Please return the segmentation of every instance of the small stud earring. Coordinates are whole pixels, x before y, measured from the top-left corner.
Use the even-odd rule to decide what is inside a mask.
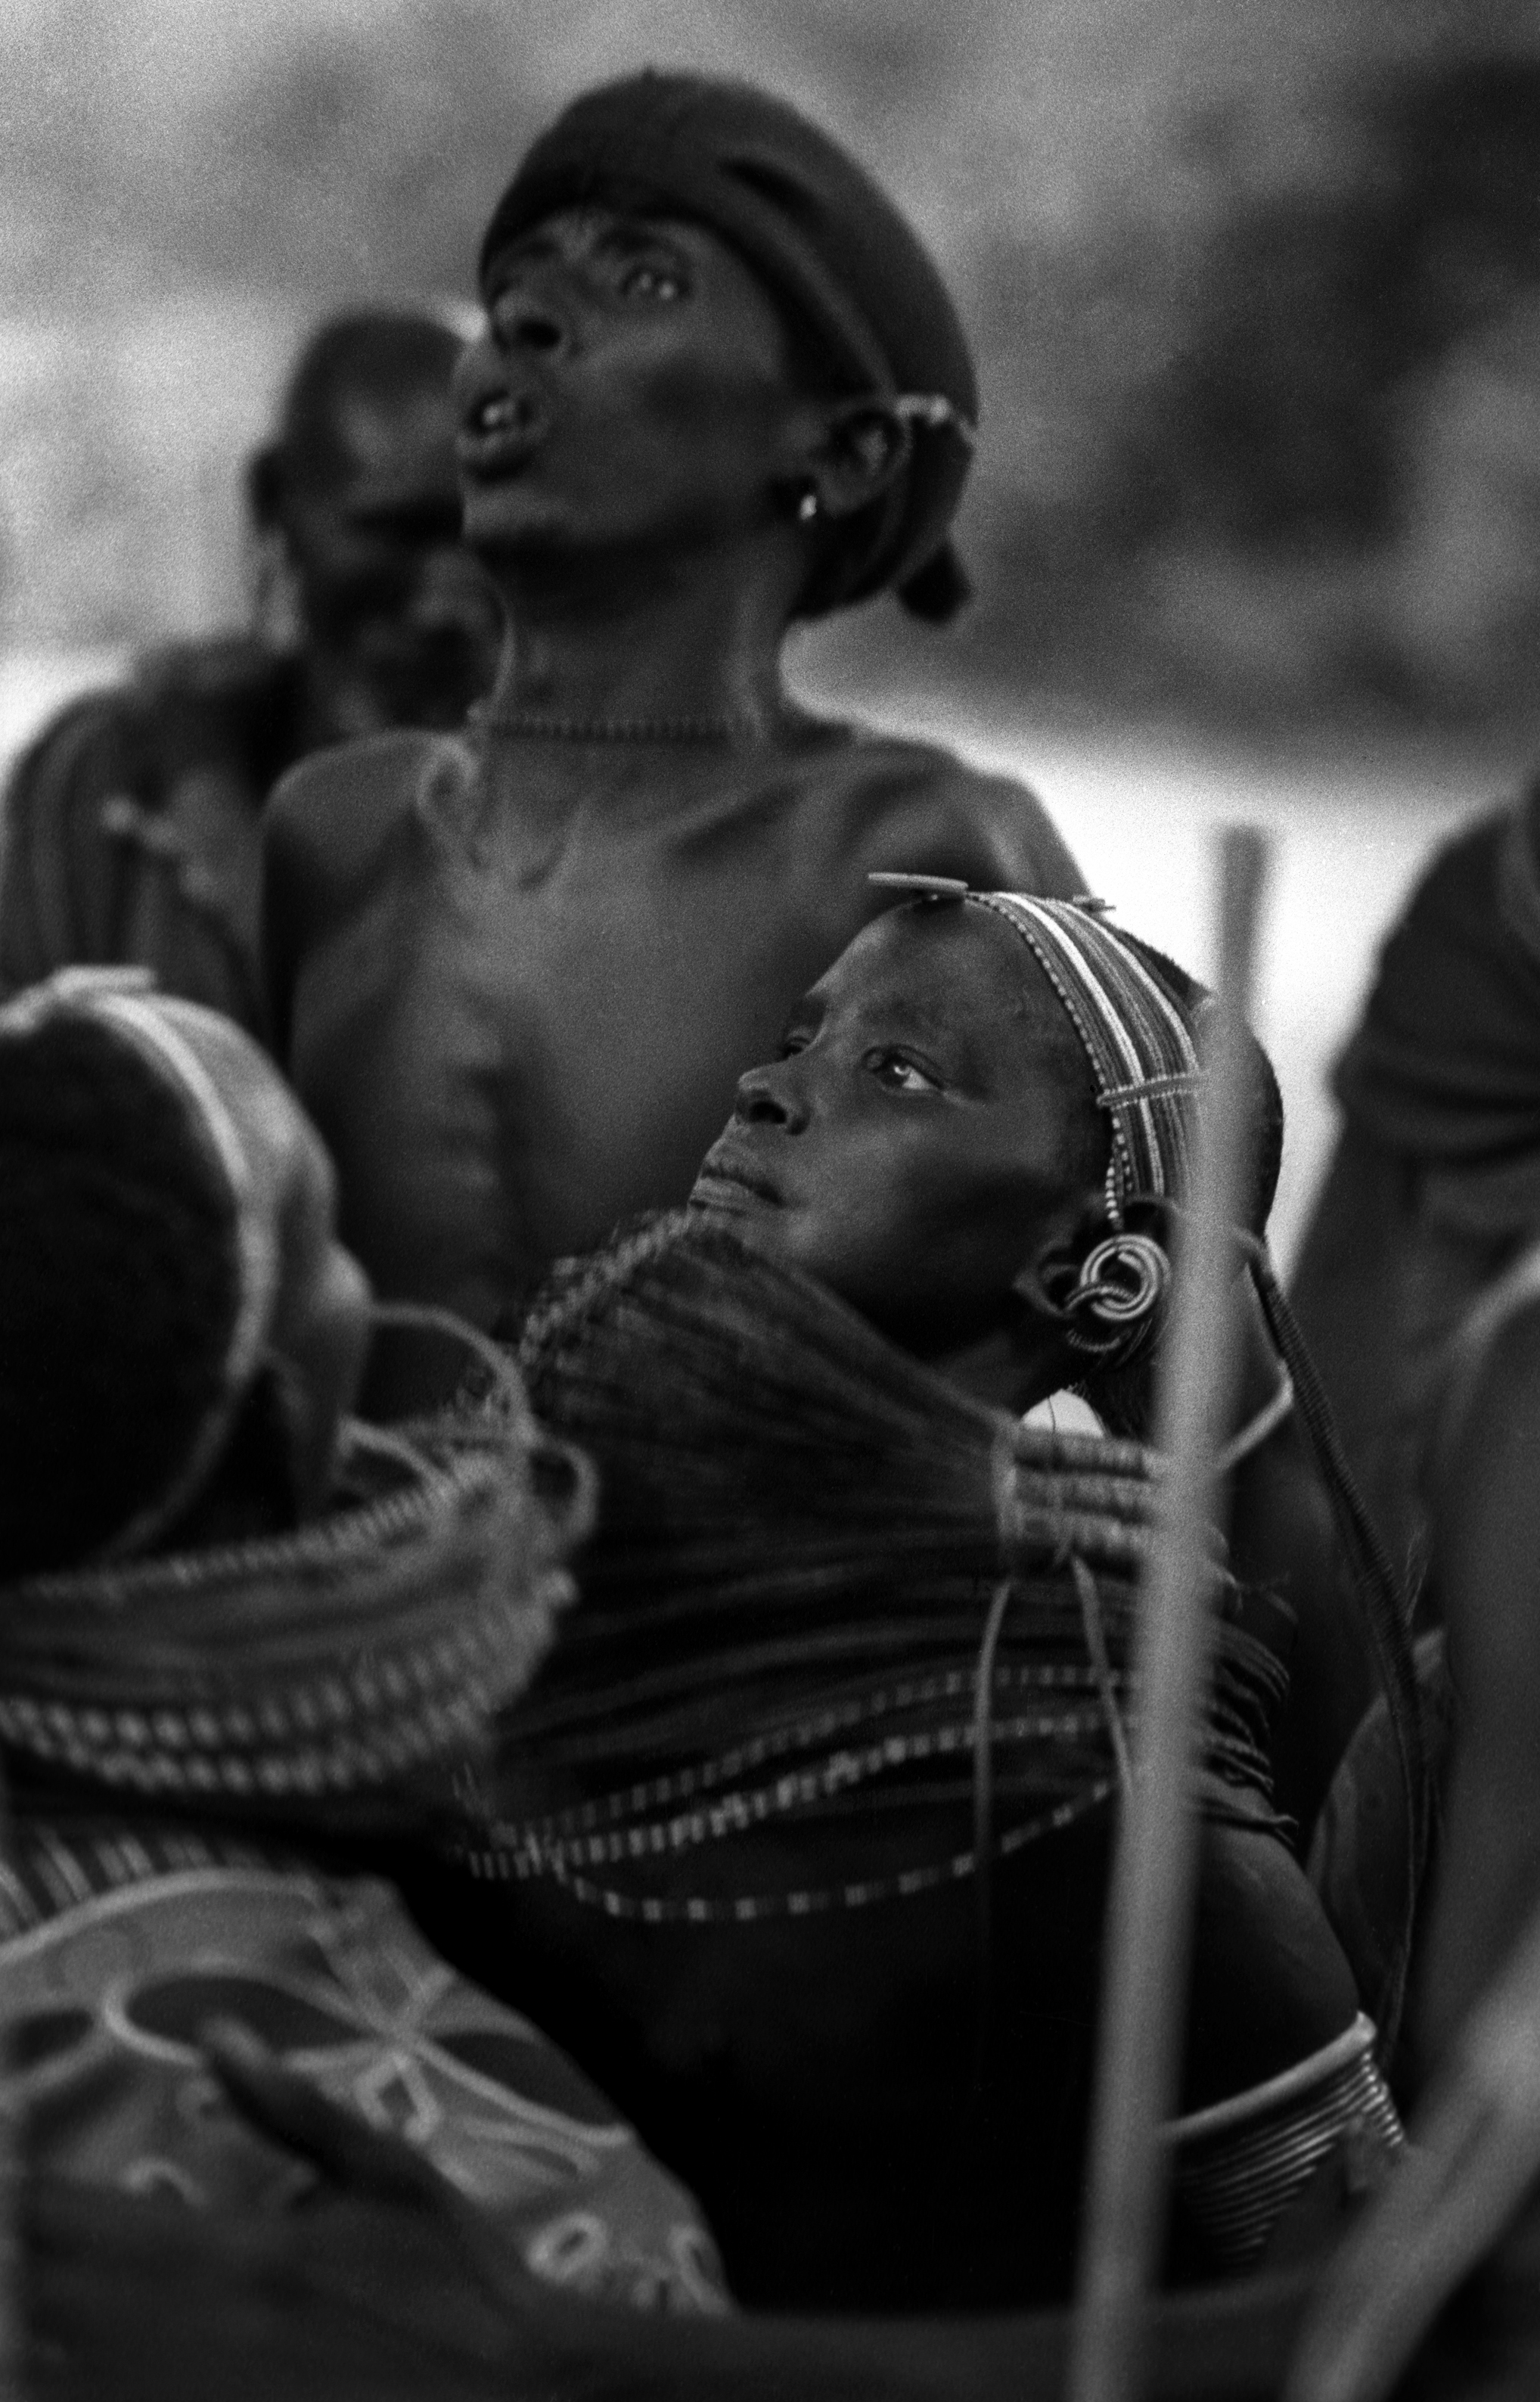
[[[812,522],[819,515],[819,502],[816,491],[809,488],[800,498],[797,508],[798,520],[804,523]]]

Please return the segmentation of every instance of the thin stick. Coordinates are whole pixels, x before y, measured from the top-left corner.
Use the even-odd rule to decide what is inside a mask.
[[[23,2167],[21,2114],[14,2105],[0,2109],[0,2402],[20,2402],[27,2388],[21,2229]],[[7,1780],[0,1770],[0,1860],[9,1859],[14,1832]],[[0,2075],[9,2070],[8,2046],[0,2061]]]
[[[1208,1053],[1210,1085],[1200,1135],[1190,1221],[1176,1263],[1172,1316],[1158,1387],[1157,1438],[1168,1462],[1159,1539],[1147,1578],[1134,1651],[1138,1714],[1134,1789],[1125,1803],[1109,1901],[1088,2199],[1067,2402],[1133,2402],[1140,2390],[1146,2296],[1164,2227],[1167,2170],[1159,2131],[1175,2110],[1198,1849],[1188,1789],[1194,1734],[1210,1646],[1210,1544],[1218,1442],[1228,1417],[1236,1368],[1231,1257],[1244,1167],[1247,1057],[1245,1030],[1267,846],[1257,831],[1231,828],[1218,840],[1220,952],[1217,1032]]]

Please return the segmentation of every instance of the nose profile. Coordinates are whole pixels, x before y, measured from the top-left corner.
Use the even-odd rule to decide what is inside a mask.
[[[503,321],[505,340],[511,347],[539,353],[553,352],[561,347],[565,338],[563,327],[551,311],[540,304],[529,299],[516,304]]]
[[[487,316],[496,347],[503,353],[548,355],[563,348],[568,338],[567,316],[560,303],[559,283],[551,273],[528,265],[490,301]]]
[[[735,1114],[739,1123],[778,1125],[793,1133],[806,1123],[806,1111],[789,1071],[794,1068],[794,1057],[754,1067],[740,1077],[736,1090]]]

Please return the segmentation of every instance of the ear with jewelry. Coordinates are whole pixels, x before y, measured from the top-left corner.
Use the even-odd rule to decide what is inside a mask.
[[[914,417],[907,407],[870,396],[826,406],[803,428],[809,440],[796,469],[788,479],[788,498],[799,524],[810,525],[820,519],[840,522],[870,507],[888,490],[914,453]]]
[[[1043,1291],[1066,1321],[1070,1347],[1107,1367],[1126,1365],[1147,1348],[1156,1333],[1171,1277],[1170,1259],[1160,1242],[1150,1236],[1121,1228],[1095,1242],[1078,1263],[1043,1275]]]

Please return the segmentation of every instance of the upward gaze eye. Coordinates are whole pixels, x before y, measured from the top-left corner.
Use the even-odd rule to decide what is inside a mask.
[[[622,276],[620,288],[625,297],[665,302],[676,301],[685,297],[685,281],[673,268],[658,262],[634,264]]]
[[[911,1058],[897,1051],[884,1049],[869,1054],[867,1065],[879,1083],[890,1091],[914,1094],[936,1092],[942,1089],[940,1080],[920,1067]]]

